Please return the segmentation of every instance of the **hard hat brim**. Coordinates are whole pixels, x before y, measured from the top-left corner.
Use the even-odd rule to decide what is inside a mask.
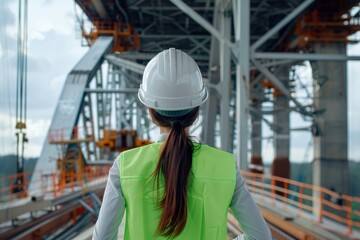
[[[208,91],[205,85],[202,90],[198,93],[194,94],[193,96],[175,97],[172,98],[166,97],[153,96],[147,92],[142,89],[142,85],[141,83],[138,93],[138,97],[141,102],[146,106],[153,109],[157,110],[174,111],[190,109],[197,107],[204,103],[208,98]]]

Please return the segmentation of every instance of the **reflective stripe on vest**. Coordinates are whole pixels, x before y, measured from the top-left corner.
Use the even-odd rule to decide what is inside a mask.
[[[201,145],[200,149],[194,152],[191,172],[189,176],[189,187],[187,195],[187,205],[188,213],[186,225],[182,233],[176,239],[186,239],[223,240],[227,239],[227,216],[228,210],[234,191],[236,179],[236,170],[234,156],[226,152],[205,145]],[[152,175],[158,160],[160,149],[162,143],[155,143],[146,146],[129,150],[121,153],[120,158],[120,180],[126,206],[125,240],[160,239],[168,239],[156,235],[156,231],[158,223],[162,210],[158,208],[157,202],[157,192]],[[163,182],[160,182],[159,197],[161,197],[163,192]]]

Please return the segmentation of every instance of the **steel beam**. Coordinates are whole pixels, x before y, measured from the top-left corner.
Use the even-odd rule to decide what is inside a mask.
[[[220,30],[223,37],[225,41],[220,41],[220,81],[219,85],[221,98],[220,105],[220,129],[221,149],[225,151],[231,152],[233,143],[233,136],[231,127],[232,127],[230,120],[230,101],[231,95],[230,91],[231,69],[231,53],[229,47],[225,42],[226,40],[230,40],[231,36],[231,20],[229,16],[223,13],[223,12],[227,10],[222,7],[220,14]]]
[[[89,93],[138,93],[138,88],[130,88],[114,89],[88,89],[88,88],[84,90],[84,92]]]
[[[271,61],[264,63],[262,63],[262,66],[267,67],[277,66],[279,65],[290,64],[296,61],[294,60],[281,60],[277,61]],[[256,70],[256,67],[251,65],[250,70]],[[253,84],[253,81],[250,83]]]
[[[104,5],[103,5],[101,0],[91,0],[91,1],[93,4],[97,12],[101,17],[101,18],[106,19],[107,17],[107,15]]]
[[[270,38],[277,32],[292,20],[306,9],[310,4],[314,2],[314,0],[307,0],[303,2],[295,9],[277,24],[272,28],[265,34],[259,39],[251,46],[251,51],[254,52],[258,48],[265,42]]]
[[[243,51],[240,55],[240,49],[249,49],[250,42],[249,38],[250,34],[250,0],[245,0],[239,1],[233,0],[233,12],[235,39],[237,43],[237,53],[238,61],[236,67],[236,112],[237,140],[236,150],[235,152],[240,169],[247,170],[248,166],[248,113],[249,79],[249,51]]]
[[[293,101],[295,105],[299,108],[299,112],[303,115],[310,116],[312,115],[312,113],[306,110],[306,109],[297,99],[292,96],[286,86],[272,73],[265,67],[263,66],[254,59],[251,59],[253,63],[259,71],[263,74],[286,96],[292,101]]]
[[[304,60],[315,61],[360,61],[360,56],[349,56],[342,54],[313,54],[291,53],[269,52],[254,52],[253,55],[255,59],[263,59],[284,60],[301,60],[306,61]]]
[[[219,41],[216,37],[212,35],[211,38],[211,44],[209,62],[209,71],[208,69],[209,84],[207,84],[209,88],[209,98],[206,103],[203,122],[203,139],[205,143],[211,146],[215,146],[215,137],[216,119],[218,107],[218,92],[216,87],[219,82],[220,76],[219,65],[220,67],[219,48]],[[219,18],[220,12],[218,8],[215,8],[213,14],[213,25],[216,29],[220,29],[220,23]],[[209,86],[214,84],[215,88],[209,87]]]
[[[206,38],[208,39],[211,37],[208,35],[190,35],[192,36],[181,34],[159,34],[161,35],[155,34],[157,35],[151,34],[142,34],[138,36],[141,38],[145,38],[143,39],[152,38],[172,38],[170,39],[179,38],[191,38],[202,39]]]
[[[227,39],[224,39],[223,35],[206,20],[190,7],[182,1],[180,0],[169,0],[187,15],[209,32],[213,35],[220,41],[224,41],[228,46],[232,48],[232,49],[237,47],[229,40]]]
[[[133,6],[129,6],[129,9],[138,11],[142,10],[155,11],[163,10],[161,11],[177,11],[178,9],[177,7],[167,6]],[[213,10],[213,8],[212,7],[206,8],[208,7],[197,7],[195,6],[191,8],[197,11],[202,11]]]
[[[102,92],[98,92],[96,95],[96,108],[97,126],[97,137],[100,138],[102,134],[103,130],[105,126],[105,106],[104,95]],[[100,67],[97,72],[96,76],[95,77],[96,85],[96,89],[102,89],[103,87],[103,77],[102,68]]]
[[[106,55],[105,58],[107,60],[112,64],[119,67],[122,67],[137,73],[142,74],[145,68],[145,66],[141,64],[136,63],[132,61],[127,60],[111,55]]]
[[[192,53],[196,51],[197,49],[201,48],[205,53],[210,54],[209,48],[208,50],[205,46],[205,44],[211,39],[205,39],[201,42],[199,42],[192,38],[189,38],[189,40],[193,42],[196,46],[193,50],[188,53],[192,55]]]
[[[93,208],[87,204],[84,200],[80,199],[77,201],[92,214],[96,216],[97,215]]]

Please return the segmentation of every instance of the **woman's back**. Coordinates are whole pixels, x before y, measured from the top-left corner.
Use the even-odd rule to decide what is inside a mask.
[[[236,169],[233,155],[205,145],[201,145],[194,150],[192,165],[188,181],[187,204],[187,218],[186,225],[184,229],[177,239],[226,239],[227,213],[235,188],[236,174]],[[122,190],[125,199],[126,213],[125,239],[146,239],[146,235],[152,239],[167,239],[156,235],[156,231],[159,221],[161,213],[159,206],[159,197],[163,195],[164,184],[162,178],[160,181],[160,187],[158,192],[154,179],[153,173],[159,158],[159,154],[162,142],[123,152],[119,160],[120,166],[120,178]]]
[[[246,239],[255,239],[264,240],[271,239],[269,230],[256,205],[245,186],[245,182],[237,169],[233,155],[207,146],[194,143],[189,136],[189,130],[198,118],[201,104],[205,102],[208,96],[207,89],[204,85],[199,67],[191,57],[182,51],[171,48],[156,55],[147,65],[144,71],[143,80],[138,93],[138,98],[148,109],[152,120],[166,137],[162,142],[123,152],[115,161],[109,173],[109,179],[105,190],[103,202],[94,232],[93,239],[115,239],[118,227],[126,210],[125,239],[139,240],[150,239],[215,239],[227,240],[227,216],[229,207],[245,233]]]

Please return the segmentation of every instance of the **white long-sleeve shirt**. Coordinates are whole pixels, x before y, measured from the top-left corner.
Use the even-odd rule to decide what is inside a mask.
[[[122,220],[125,210],[125,200],[121,190],[119,164],[119,157],[114,160],[113,165],[109,171],[108,179],[104,194],[102,203],[97,222],[96,222],[93,234],[93,240],[112,240],[117,238],[119,226]],[[238,239],[251,240],[272,240],[270,231],[257,206],[251,196],[246,187],[244,178],[241,175],[239,169],[236,170],[236,184],[230,207],[230,209],[237,220],[244,234],[238,237]],[[162,134],[158,141],[165,141],[166,135]]]

